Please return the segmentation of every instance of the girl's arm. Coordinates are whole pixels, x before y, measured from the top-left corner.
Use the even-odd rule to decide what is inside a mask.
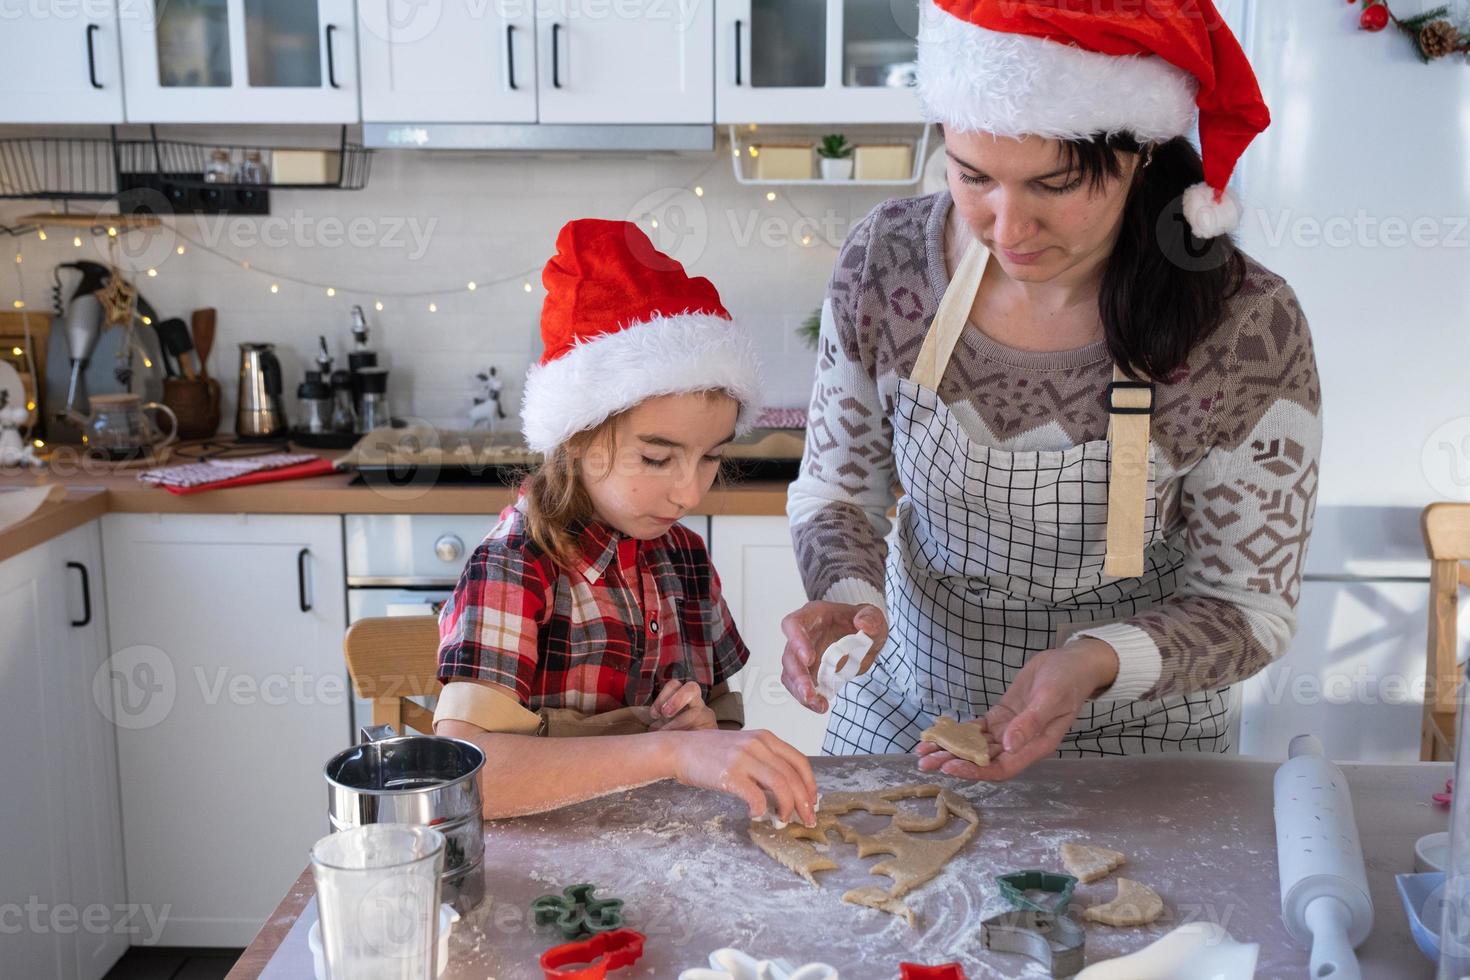
[[[490,732],[462,720],[444,719],[435,724],[435,734],[468,740],[483,750],[487,758],[481,777],[485,818],[499,819],[541,812],[667,779],[727,793],[745,801],[753,818],[771,811],[766,794],[775,799],[774,815],[815,825],[816,783],[807,758],[770,733],[714,730],[653,732],[619,736],[556,738]],[[500,685],[483,685],[515,701],[514,693]]]

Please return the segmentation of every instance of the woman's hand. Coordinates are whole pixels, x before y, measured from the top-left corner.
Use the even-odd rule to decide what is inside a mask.
[[[862,662],[861,672],[865,673],[886,641],[888,628],[884,612],[871,604],[856,605],[819,601],[812,601],[783,619],[781,626],[787,640],[782,659],[782,681],[787,690],[812,712],[825,713],[829,707],[824,697],[817,693],[815,677],[822,653],[834,642],[855,632],[865,633],[875,641]]]
[[[799,821],[808,827],[815,826],[816,784],[809,760],[797,750],[768,731],[705,731],[670,733],[666,737],[672,740],[672,776],[682,784],[727,793],[746,801],[751,818],[763,817],[770,812],[783,821]],[[768,804],[767,793],[775,800],[774,810]]]
[[[988,733],[992,747],[990,765],[980,766],[957,758],[932,743],[921,742],[917,750],[921,771],[941,771],[957,778],[1003,782],[1017,775],[1037,760],[1053,754],[1088,699],[1111,684],[1118,672],[1118,659],[1110,644],[1087,636],[1064,647],[1038,652],[1023,666],[1001,699],[984,717],[973,722]]]
[[[688,731],[719,728],[716,715],[703,701],[701,688],[697,682],[689,681],[669,680],[665,685],[650,708],[649,729],[655,731]]]

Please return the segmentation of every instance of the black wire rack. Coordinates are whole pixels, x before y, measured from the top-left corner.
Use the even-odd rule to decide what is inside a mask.
[[[108,200],[139,186],[225,192],[257,193],[273,190],[362,190],[369,179],[373,151],[348,141],[345,125],[336,148],[305,151],[322,154],[322,179],[299,183],[278,183],[274,169],[277,154],[303,152],[273,147],[200,143],[163,139],[152,126],[148,139],[120,139],[114,127],[108,137],[21,137],[0,139],[0,199],[73,200]],[[211,172],[211,165],[227,161],[227,172]],[[169,194],[174,199],[188,195]]]

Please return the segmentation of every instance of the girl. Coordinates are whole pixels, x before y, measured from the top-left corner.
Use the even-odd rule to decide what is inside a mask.
[[[528,376],[522,412],[524,436],[546,460],[471,557],[440,620],[439,678],[445,685],[435,712],[435,733],[471,740],[485,751],[484,813],[493,818],[525,815],[669,778],[740,797],[755,818],[768,814],[767,793],[776,800],[773,816],[814,826],[815,781],[807,758],[768,732],[744,732],[740,697],[726,683],[748,660],[701,539],[677,522],[697,506],[717,475],[723,448],[748,427],[759,397],[758,365],[750,342],[733,323],[709,280],[689,277],[632,223],[585,219],[566,224],[544,273],[543,358]]]

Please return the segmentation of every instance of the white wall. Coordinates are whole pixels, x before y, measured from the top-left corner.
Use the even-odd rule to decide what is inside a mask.
[[[871,188],[779,190],[775,203],[765,200],[765,189],[737,185],[725,144],[713,153],[677,156],[484,154],[408,151],[378,152],[367,189],[360,192],[275,192],[271,220],[179,218],[177,225],[186,254],[175,255],[170,234],[134,232],[123,241],[123,264],[137,270],[141,291],[165,315],[187,317],[192,308],[211,305],[219,309],[219,334],[209,369],[225,380],[225,426],[232,425],[238,342],[272,341],[280,345],[290,397],[323,332],[338,352],[349,339],[349,309],[364,304],[374,328],[373,343],[386,357],[395,412],[453,426],[469,404],[474,370],[493,363],[501,367],[508,411],[518,406],[523,370],[539,353],[540,273],[564,221],[579,217],[634,218],[694,274],[710,277],[733,314],[750,324],[766,359],[769,405],[806,407],[815,356],[792,333],[819,304],[839,246],[853,223],[889,194]],[[73,248],[71,233],[53,229],[44,243],[32,234],[17,240],[25,261],[13,267],[15,239],[0,237],[0,250],[11,249],[0,269],[0,308],[9,309],[18,295],[31,310],[47,308],[53,266],[80,258],[104,261],[105,247],[85,236],[83,248]],[[269,292],[272,277],[240,268],[239,263],[336,286],[337,296],[281,279],[279,294]],[[378,291],[435,290],[438,313],[428,312],[429,298],[385,301],[381,314],[371,308]],[[46,206],[37,202],[0,202],[0,225]],[[186,239],[215,243],[231,262],[206,253]],[[351,228],[360,228],[365,244],[344,242]],[[484,282],[518,272],[513,282],[491,287]],[[471,278],[482,284],[473,294],[462,290]],[[660,228],[652,229],[648,215],[663,216]]]

